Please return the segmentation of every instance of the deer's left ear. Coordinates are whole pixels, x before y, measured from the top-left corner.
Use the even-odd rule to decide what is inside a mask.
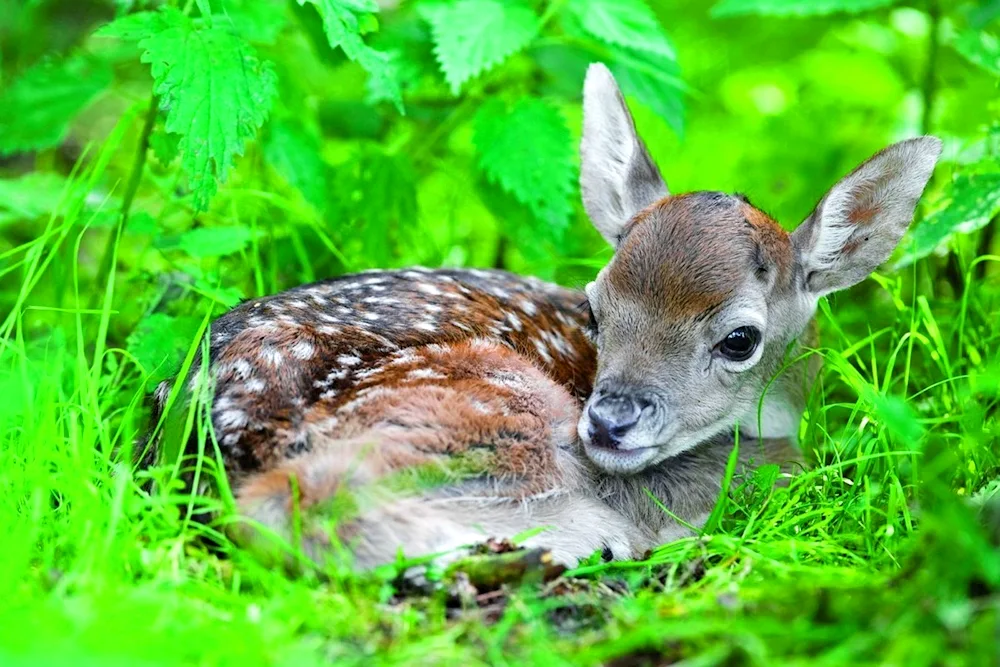
[[[941,141],[935,137],[925,136],[893,144],[868,160],[834,186],[820,202],[809,218],[791,234],[808,292],[820,295],[852,286],[865,278],[890,256],[912,220],[916,206],[933,171],[941,151]]]

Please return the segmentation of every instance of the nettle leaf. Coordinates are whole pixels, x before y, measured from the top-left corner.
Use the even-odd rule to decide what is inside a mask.
[[[567,4],[567,8],[575,17],[585,31],[594,37],[609,44],[668,57],[674,59],[676,54],[662,27],[649,7],[641,0],[579,0]]]
[[[713,6],[710,13],[715,18],[721,17],[751,15],[772,16],[780,17],[797,16],[801,17],[826,15],[843,12],[852,14],[889,6],[896,0],[723,0]]]
[[[474,123],[474,141],[479,157],[479,166],[490,182],[497,184],[529,208],[538,220],[557,229],[566,228],[572,211],[571,198],[574,188],[575,170],[573,161],[574,151],[570,134],[563,117],[555,107],[537,98],[526,97],[520,100],[510,109],[500,100],[489,101],[477,113]]]
[[[380,9],[375,0],[297,0],[301,6],[312,4],[320,15],[329,44],[334,49],[341,48],[346,56],[367,71],[370,78],[369,89],[377,92],[376,99],[386,99],[392,102],[400,113],[404,112],[401,92],[395,65],[390,54],[370,47],[362,40],[362,35],[377,28],[377,22],[374,16]]]
[[[1000,76],[1000,40],[995,36],[985,32],[967,31],[959,35],[952,44],[953,48],[971,63],[995,75]]]
[[[174,8],[166,7],[158,12],[143,12],[120,19],[102,29],[101,34],[136,40],[143,51],[142,61],[150,64],[154,82],[154,93],[160,97],[160,107],[166,114],[165,131],[180,135],[179,147],[184,171],[188,174],[196,209],[204,211],[217,189],[217,182],[224,182],[236,156],[241,155],[247,141],[253,139],[266,118],[276,92],[276,78],[270,63],[260,60],[250,45],[218,21],[209,24],[189,18]]]
[[[324,211],[326,207],[326,166],[321,157],[320,140],[299,123],[289,120],[276,120],[269,124],[263,147],[265,159],[288,183],[302,193],[306,201],[313,205],[319,211]]]
[[[460,0],[447,4],[426,4],[418,7],[421,14],[431,27],[435,53],[452,93],[457,94],[465,82],[494,67],[525,47],[536,35],[540,28],[539,18],[529,7],[507,0]]]
[[[223,227],[206,227],[189,230],[181,235],[177,244],[178,248],[193,258],[217,257],[236,253],[245,249],[252,239],[252,233],[249,228],[242,226],[227,226]]]
[[[27,70],[0,94],[0,156],[26,151],[44,149],[59,145],[66,137],[71,121],[93,101],[112,82],[112,70],[106,62],[82,57],[74,57],[63,61],[48,61]]]
[[[958,233],[969,233],[985,226],[1000,210],[1000,173],[984,174],[962,174],[955,178],[950,191],[950,203],[945,207],[929,215],[912,230],[905,253],[895,266],[901,268],[931,254],[939,247]]]
[[[153,313],[142,320],[127,339],[127,348],[149,375],[147,379],[147,388],[152,389],[161,381],[168,379],[178,370],[184,353],[193,341],[200,327],[201,318],[188,316],[176,317],[161,313]]]

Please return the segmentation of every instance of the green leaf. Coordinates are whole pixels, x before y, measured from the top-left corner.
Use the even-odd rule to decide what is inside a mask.
[[[127,339],[127,349],[137,360],[149,375],[147,379],[147,388],[152,389],[161,381],[171,378],[178,368],[184,352],[189,346],[200,328],[201,318],[185,316],[175,317],[162,313],[153,313],[142,320]]]
[[[575,17],[585,31],[597,39],[616,46],[660,55],[674,60],[676,54],[662,27],[649,7],[641,0],[578,0],[567,4],[567,8]]]
[[[62,61],[48,61],[27,70],[0,94],[0,156],[26,151],[44,149],[59,145],[66,137],[71,121],[94,100],[112,81],[112,72],[107,63],[99,60],[75,57]]]
[[[529,208],[538,220],[557,229],[565,228],[568,224],[572,209],[570,197],[574,189],[575,170],[573,160],[574,150],[569,131],[562,116],[557,109],[542,100],[526,96],[509,109],[499,100],[490,101],[477,112],[474,124],[474,142],[479,156],[478,165],[490,181],[497,184]]]
[[[902,398],[895,396],[878,394],[873,401],[873,411],[879,423],[883,426],[893,435],[908,444],[913,445],[922,437],[924,429],[910,405]]]
[[[929,215],[912,230],[905,253],[897,263],[896,268],[905,267],[920,259],[929,255],[957,233],[968,233],[984,227],[992,217],[1000,213],[1000,173],[984,174],[961,174],[951,184],[949,205]]]
[[[680,78],[678,65],[674,59],[654,54],[632,52],[626,49],[612,48],[612,59],[608,64],[625,95],[633,96],[660,116],[679,134],[683,133],[684,121],[683,93],[687,88]]]
[[[958,36],[952,44],[953,48],[971,63],[995,75],[1000,76],[1000,40],[995,36],[985,32],[965,31]]]
[[[215,257],[227,255],[242,251],[251,241],[252,233],[249,228],[241,226],[227,226],[223,227],[206,227],[190,230],[181,235],[177,247],[193,258]]]
[[[524,48],[536,35],[540,27],[539,19],[530,8],[514,2],[497,0],[460,0],[447,4],[426,4],[419,7],[421,15],[431,26],[435,53],[452,92],[457,94],[465,82],[494,67],[516,52]]]
[[[712,7],[710,15],[717,18],[722,17],[752,15],[784,17],[799,16],[797,17],[828,15],[841,12],[853,14],[892,5],[896,0],[723,0]]]
[[[266,44],[273,44],[286,24],[287,20],[286,6],[283,0],[223,0],[219,3],[221,10],[215,13],[228,18],[237,33],[250,42]]]
[[[321,148],[319,139],[311,134],[299,123],[289,120],[270,122],[263,146],[265,159],[289,184],[301,192],[305,199],[319,211],[324,211],[326,207],[326,166],[321,157]]]
[[[369,88],[378,93],[376,97],[393,102],[399,112],[403,113],[402,97],[395,66],[391,55],[366,45],[361,36],[377,24],[373,15],[380,10],[375,0],[297,0],[300,5],[310,4],[314,6],[322,19],[325,33],[331,48],[341,48],[346,56],[367,71],[370,77]]]
[[[253,139],[267,116],[276,91],[276,79],[270,63],[260,61],[252,47],[217,21],[210,26],[187,17],[176,9],[165,7],[159,12],[141,12],[116,21],[102,29],[102,34],[136,40],[143,51],[142,61],[151,64],[155,93],[160,97],[160,109],[166,113],[165,131],[180,135],[179,147],[182,158],[182,166],[189,178],[196,210],[205,210],[217,189],[217,182],[224,182],[236,156],[241,155],[248,140]]]

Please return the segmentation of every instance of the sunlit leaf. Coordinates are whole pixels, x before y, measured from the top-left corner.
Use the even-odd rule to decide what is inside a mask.
[[[63,61],[47,61],[26,71],[10,85],[0,87],[0,156],[18,152],[48,148],[58,145],[65,139],[72,121],[84,109],[111,83],[112,73],[108,64],[99,60],[80,57],[74,57]]]
[[[815,16],[839,13],[858,13],[892,5],[896,0],[723,0],[712,7],[711,14],[714,17],[749,15],[774,16]]]
[[[670,58],[675,58],[675,51],[658,20],[649,7],[641,0],[578,0],[567,4],[566,9],[573,13],[583,29],[595,38],[616,46],[656,54]]]
[[[254,50],[245,41],[216,22],[209,25],[189,18],[176,9],[166,7],[158,12],[143,12],[120,19],[101,30],[105,35],[137,40],[143,52],[142,61],[150,64],[154,82],[154,92],[159,96],[161,109],[166,113],[165,131],[180,135],[179,146],[183,167],[189,178],[196,209],[206,209],[220,182],[225,180],[236,156],[241,155],[246,142],[254,137],[267,116],[276,91],[276,80],[270,64],[259,60]]]
[[[956,233],[968,233],[984,227],[1000,210],[1000,174],[962,174],[951,184],[949,205],[931,214],[917,224],[905,245],[906,250],[896,267],[903,267],[931,254]]]
[[[526,97],[510,108],[497,99],[489,102],[480,109],[475,118],[474,140],[479,157],[479,165],[490,181],[496,183],[529,208],[539,221],[560,229],[566,227],[572,209],[570,199],[574,184],[573,147],[568,129],[563,118],[557,109],[542,100]]]
[[[466,81],[494,67],[527,45],[536,35],[540,27],[537,16],[530,8],[515,2],[496,0],[460,0],[446,4],[425,4],[420,6],[421,14],[430,24],[435,46],[435,53],[452,92],[457,94]]]

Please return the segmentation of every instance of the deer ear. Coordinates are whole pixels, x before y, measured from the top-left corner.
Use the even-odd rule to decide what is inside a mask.
[[[581,172],[580,181],[584,206],[596,229],[613,245],[617,245],[622,231],[634,214],[669,194],[666,185],[635,130],[634,122],[611,72],[603,64],[595,63],[588,68],[584,84],[583,133],[581,144]]]
[[[792,239],[803,274],[806,289],[817,296],[852,286],[865,278],[890,256],[912,220],[916,206],[933,171],[941,151],[941,141],[935,137],[925,136],[893,144],[862,164],[837,184],[825,195],[809,218],[793,232]]]

